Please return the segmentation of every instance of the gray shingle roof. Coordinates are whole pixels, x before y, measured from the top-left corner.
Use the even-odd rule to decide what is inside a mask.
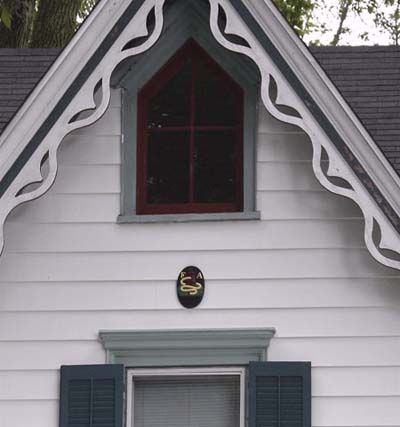
[[[58,55],[59,50],[55,49],[0,49],[0,134],[27,97]]]
[[[358,117],[396,170],[400,175],[400,48],[395,46],[365,46],[361,47],[315,47],[310,49]]]
[[[400,48],[393,46],[376,46],[372,47],[314,47],[310,49],[382,150],[397,172],[400,174]],[[0,134],[15,113],[58,55],[59,49],[0,49]]]

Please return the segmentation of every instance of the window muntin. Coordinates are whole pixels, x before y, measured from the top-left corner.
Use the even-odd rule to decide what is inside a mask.
[[[154,77],[138,94],[137,205],[137,214],[237,212],[243,210],[243,90],[193,41],[189,41]]]
[[[226,368],[186,368],[144,369],[129,369],[127,375],[127,427],[190,427],[190,420],[194,422],[197,427],[245,427],[245,368],[237,367],[228,367]],[[218,403],[214,400],[218,398]]]

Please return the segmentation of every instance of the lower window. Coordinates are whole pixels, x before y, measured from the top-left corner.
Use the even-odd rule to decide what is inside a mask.
[[[236,367],[229,368],[153,369],[127,369],[127,427],[245,427],[245,368]]]

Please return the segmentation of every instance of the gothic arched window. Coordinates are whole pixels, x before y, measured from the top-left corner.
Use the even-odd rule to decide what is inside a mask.
[[[161,214],[239,212],[243,210],[243,132],[244,94],[242,89],[195,41],[189,41],[172,57],[140,91],[138,95],[137,149],[137,175],[136,202],[137,214]]]

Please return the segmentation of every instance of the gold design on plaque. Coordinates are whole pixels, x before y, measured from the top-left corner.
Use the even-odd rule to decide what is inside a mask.
[[[202,284],[197,282],[193,280],[193,276],[186,276],[185,272],[181,272],[180,279],[180,292],[188,294],[192,296],[196,296],[202,288]],[[203,279],[202,274],[198,273],[196,277],[196,279]],[[191,283],[187,283],[188,281],[193,282]]]

